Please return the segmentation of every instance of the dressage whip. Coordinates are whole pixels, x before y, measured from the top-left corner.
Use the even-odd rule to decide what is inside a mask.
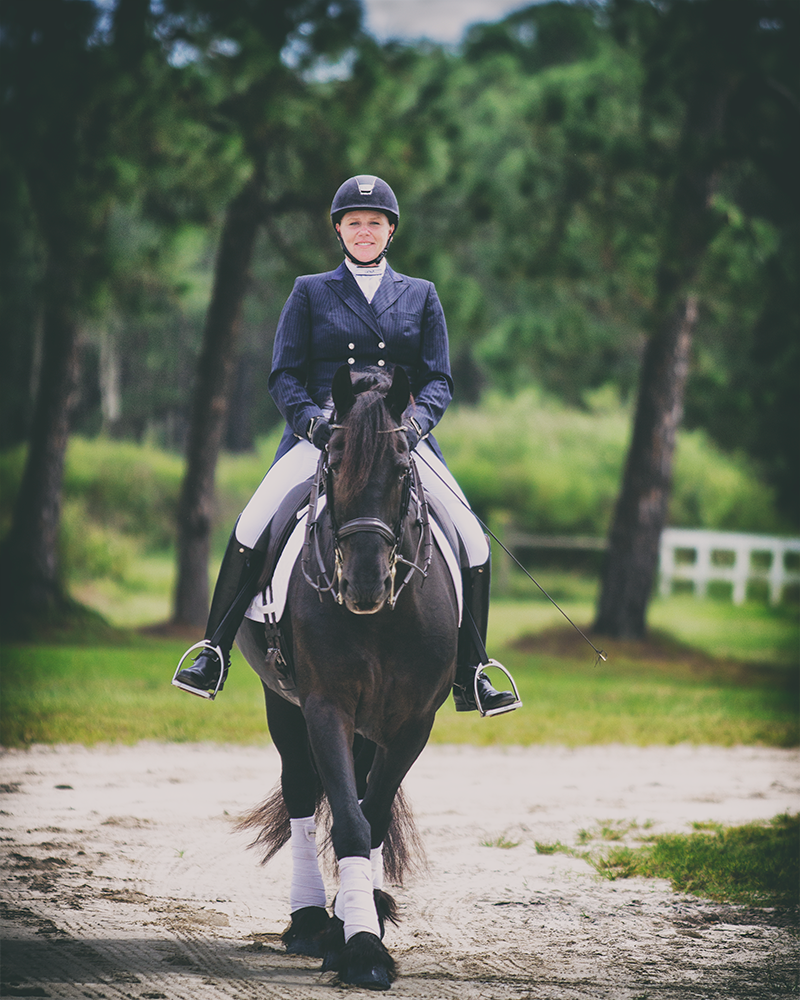
[[[605,651],[597,648],[585,634],[572,620],[521,563],[466,502],[424,457],[419,451],[414,451],[414,458],[422,460],[431,471],[439,479],[464,507],[471,511],[483,528],[511,559],[517,566],[562,615],[595,652],[597,658],[594,665],[601,661],[607,661],[607,655]]]

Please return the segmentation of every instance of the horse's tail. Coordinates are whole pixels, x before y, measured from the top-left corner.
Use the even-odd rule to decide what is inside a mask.
[[[290,817],[284,799],[280,781],[266,799],[241,818],[236,825],[237,831],[258,830],[256,837],[248,846],[259,850],[261,854],[261,864],[266,865],[290,839],[291,835]],[[317,787],[317,806],[323,796],[321,785]]]
[[[401,787],[398,791],[393,802],[390,823],[383,845],[383,860],[384,876],[390,884],[402,885],[406,877],[411,877],[425,871],[428,865],[423,843],[416,826],[412,810]],[[331,813],[327,798],[323,795],[319,802],[316,815],[318,828],[327,831],[327,835],[318,839],[326,870],[335,871],[336,862],[330,837]]]
[[[402,885],[405,877],[421,873],[427,869],[427,861],[423,842],[418,832],[411,807],[407,800],[401,787],[396,794],[392,809],[392,815],[383,850],[384,874],[388,882]]]
[[[417,829],[411,808],[401,787],[394,798],[390,824],[384,842],[383,856],[385,877],[389,883],[402,885],[405,878],[423,871],[428,867],[423,843]],[[266,800],[242,817],[236,825],[237,830],[258,830],[257,835],[249,846],[261,852],[261,864],[267,864],[289,840],[291,835],[290,820],[279,782]],[[331,813],[328,802],[320,785],[318,789],[316,815],[318,826],[327,831],[327,835],[319,839],[326,863],[332,867],[335,861],[330,840]]]

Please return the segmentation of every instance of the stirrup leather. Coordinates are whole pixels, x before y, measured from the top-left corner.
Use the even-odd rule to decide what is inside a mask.
[[[219,692],[223,682],[225,673],[225,659],[221,648],[205,639],[188,648],[179,662],[172,680],[172,685],[197,696],[210,700],[214,700]],[[200,648],[208,650],[216,655],[220,663],[220,672],[215,690],[211,692],[189,685],[177,680],[177,676],[180,672],[183,664],[187,657],[195,650]]]
[[[522,703],[517,686],[510,672],[497,660],[490,658],[485,662],[479,665],[474,674],[474,700],[481,717],[491,717],[507,713],[521,707]],[[493,709],[485,710],[480,700],[479,693],[479,675],[488,667],[494,667],[500,669],[506,676],[512,687],[515,700],[510,704]]]

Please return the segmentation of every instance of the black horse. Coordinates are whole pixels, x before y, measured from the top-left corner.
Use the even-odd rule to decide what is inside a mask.
[[[290,951],[324,957],[323,969],[336,970],[339,982],[386,990],[395,976],[395,964],[382,942],[384,922],[396,918],[393,900],[378,887],[383,879],[370,871],[370,859],[386,840],[385,870],[397,881],[409,856],[401,783],[427,742],[437,710],[448,696],[455,676],[459,601],[443,555],[431,540],[426,504],[401,423],[411,398],[407,375],[397,366],[392,379],[379,370],[354,379],[343,365],[333,381],[334,429],[312,493],[303,557],[294,568],[280,628],[283,656],[275,655],[275,632],[268,639],[264,626],[246,619],[237,636],[238,645],[264,685],[268,726],[282,763],[280,788],[242,823],[258,830],[266,861],[289,839],[289,820],[312,816],[325,798],[332,818],[330,836],[341,876],[334,917],[322,905],[296,908],[283,940]]]

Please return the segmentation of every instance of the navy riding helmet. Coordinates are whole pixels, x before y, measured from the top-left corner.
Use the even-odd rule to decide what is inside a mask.
[[[346,180],[338,189],[333,199],[330,212],[332,222],[335,227],[346,212],[368,209],[379,211],[386,215],[392,225],[397,226],[399,219],[399,209],[396,197],[390,186],[379,177],[372,175],[357,175]],[[384,257],[392,241],[393,232],[390,236],[385,247],[375,260],[368,262],[361,262],[352,257],[346,249],[341,236],[337,231],[339,241],[346,255],[357,264],[376,264]]]

